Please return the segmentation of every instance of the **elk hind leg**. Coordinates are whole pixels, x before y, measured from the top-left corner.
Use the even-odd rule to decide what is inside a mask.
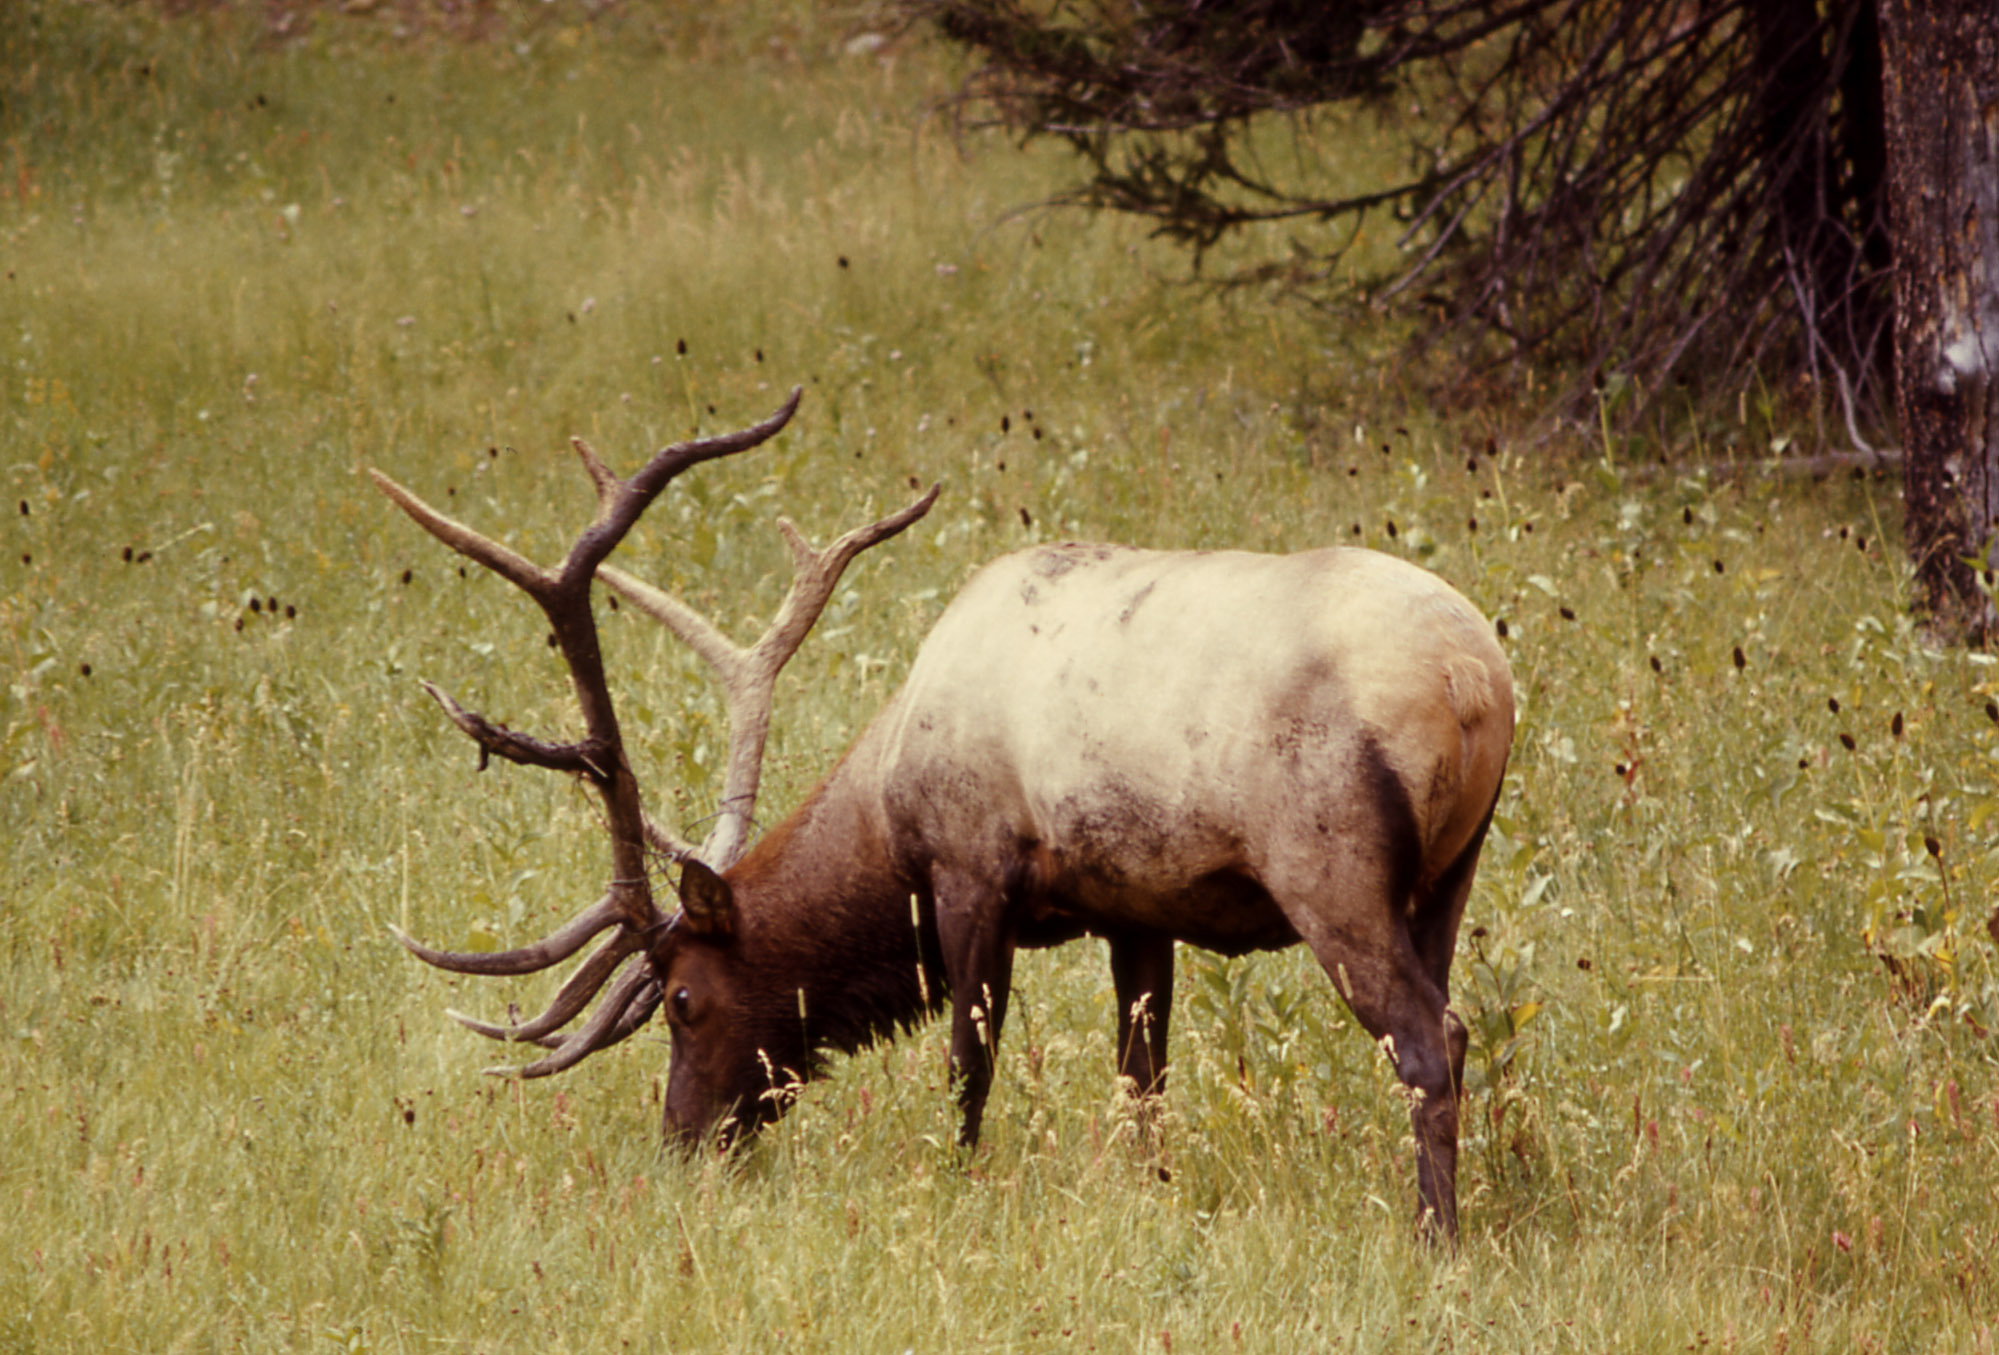
[[[1174,943],[1170,937],[1156,932],[1121,932],[1109,938],[1110,961],[1118,1009],[1118,1069],[1120,1077],[1128,1080],[1135,1095],[1149,1099],[1163,1092],[1167,1065],[1167,1035],[1173,987]]]
[[[1411,1115],[1417,1151],[1419,1209],[1422,1226],[1429,1235],[1454,1243],[1457,1229],[1455,1190],[1458,1131],[1458,1097],[1467,1033],[1448,1008],[1446,990],[1433,976],[1411,933],[1406,902],[1409,890],[1389,867],[1347,855],[1331,862],[1307,892],[1294,888],[1272,891],[1365,1031],[1390,1054],[1398,1077],[1411,1095]]]
[[[1491,817],[1489,809],[1484,822],[1458,857],[1419,898],[1411,921],[1412,939],[1423,969],[1446,1001],[1443,1017],[1454,1103],[1463,1086],[1463,1072],[1469,1033],[1457,1013],[1448,1006],[1450,973],[1459,928]],[[1449,1140],[1456,1145],[1455,1112]]]
[[[1447,1005],[1444,993],[1417,962],[1413,947],[1403,944],[1386,955],[1339,954],[1319,956],[1360,1024],[1390,1055],[1398,1077],[1410,1093],[1412,1126],[1416,1147],[1420,1223],[1426,1233],[1451,1244],[1457,1237],[1456,1175],[1461,1077],[1467,1041],[1466,1029]]]
[[[1156,1106],[1166,1084],[1167,1036],[1172,997],[1174,945],[1171,937],[1155,931],[1122,932],[1109,937],[1110,959],[1118,1012],[1118,1075],[1137,1099],[1140,1143],[1156,1149]]]

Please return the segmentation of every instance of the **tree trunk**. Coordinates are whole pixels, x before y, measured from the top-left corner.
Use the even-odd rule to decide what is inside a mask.
[[[1896,388],[1904,451],[1907,544],[1915,564],[1919,601],[1940,633],[1977,642],[1999,633],[1999,617],[1979,583],[1992,577],[1999,520],[1999,4],[1991,0],[1880,0],[1884,53],[1890,212],[1896,267]]]

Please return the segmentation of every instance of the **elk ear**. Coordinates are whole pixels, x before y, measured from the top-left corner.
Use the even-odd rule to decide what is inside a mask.
[[[698,860],[688,859],[684,866],[679,889],[681,908],[693,935],[720,938],[731,936],[734,930],[734,906],[731,888],[718,874]]]

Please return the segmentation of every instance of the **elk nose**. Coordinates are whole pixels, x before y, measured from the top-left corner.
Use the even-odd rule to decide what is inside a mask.
[[[665,1113],[663,1121],[663,1138],[667,1146],[686,1152],[698,1146],[702,1137],[702,1131],[698,1124],[692,1123],[669,1106]]]
[[[691,1131],[698,1132],[693,1122],[697,1118],[689,1114],[691,1100],[669,1075],[663,1100],[662,1132],[668,1142],[677,1142],[686,1139]]]
[[[721,1152],[726,1152],[735,1144],[743,1127],[733,1110],[701,1103],[692,1104],[676,1103],[669,1090],[664,1116],[664,1137],[668,1144],[683,1151],[691,1151],[706,1144]]]

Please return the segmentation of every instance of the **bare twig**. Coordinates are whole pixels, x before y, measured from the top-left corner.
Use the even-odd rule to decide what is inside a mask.
[[[983,59],[960,93],[961,118],[1063,139],[1077,153],[1085,175],[1061,200],[1142,216],[1200,257],[1227,234],[1279,223],[1295,245],[1304,222],[1323,223],[1316,266],[1250,267],[1237,281],[1278,278],[1328,295],[1346,270],[1333,270],[1369,210],[1392,208],[1413,254],[1361,283],[1373,305],[1409,296],[1436,318],[1417,342],[1453,341],[1471,369],[1520,356],[1629,371],[1655,392],[1682,374],[1731,391],[1756,363],[1847,374],[1848,434],[1887,404],[1880,337],[1890,307],[1876,126],[1852,105],[1851,68],[1879,51],[1867,0],[1801,6],[1764,0],[1361,0],[1331,7],[1251,0],[1131,7],[1105,0],[1046,6],[1015,0],[899,0],[910,21],[929,21]],[[1308,119],[1340,105],[1385,107],[1419,95],[1424,105],[1405,123],[1409,172],[1349,191],[1343,162],[1313,162],[1315,138],[1299,137],[1293,159],[1258,155],[1259,125],[1271,115]]]

